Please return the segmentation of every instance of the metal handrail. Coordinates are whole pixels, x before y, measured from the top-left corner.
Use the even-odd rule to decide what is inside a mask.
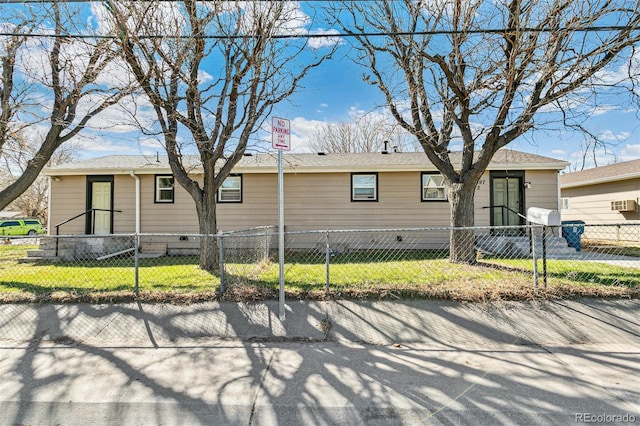
[[[88,215],[86,214],[91,213],[94,215],[92,219],[92,226],[95,227],[95,211],[105,211],[113,213],[116,212],[122,212],[121,210],[107,209],[102,209],[92,208],[71,218],[59,223],[55,225],[56,233],[55,235],[58,236],[59,234],[59,228],[63,225],[83,216]],[[59,240],[60,239],[56,238],[55,251],[55,256],[58,257],[59,247]]]
[[[505,209],[517,215],[526,221],[527,221],[527,217],[522,214],[519,212],[507,206],[503,205],[497,205],[493,206],[485,206],[481,208],[486,209],[502,208],[503,210]]]
[[[71,218],[59,223],[55,225],[56,231],[56,235],[59,235],[59,228],[60,226],[70,222],[89,213],[92,213],[96,211],[100,211],[117,212],[123,212],[120,210],[106,209],[102,209],[92,208]]]

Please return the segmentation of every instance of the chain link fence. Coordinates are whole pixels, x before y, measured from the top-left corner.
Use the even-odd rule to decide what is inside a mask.
[[[483,291],[508,292],[515,288],[533,290],[550,286],[562,287],[575,286],[586,292],[596,287],[638,289],[640,282],[640,224],[594,225],[567,223],[560,227],[523,226],[517,227],[475,227],[462,230],[466,240],[458,250],[472,250],[477,262],[472,265],[450,263],[450,237],[454,228],[414,228],[286,232],[285,237],[285,285],[289,295],[316,294],[355,295],[373,292],[398,296],[422,294],[456,298],[456,292]],[[0,246],[0,293],[7,295],[62,295],[125,294],[199,294],[213,297],[220,292],[249,294],[256,293],[255,297],[273,296],[278,289],[278,234],[273,226],[217,234],[214,239],[192,234],[89,235],[22,237],[5,237]],[[200,255],[204,239],[213,241],[214,268],[203,270]]]

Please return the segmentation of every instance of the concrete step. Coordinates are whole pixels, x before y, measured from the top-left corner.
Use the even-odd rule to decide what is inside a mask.
[[[41,249],[37,250],[28,250],[27,253],[27,257],[34,258],[32,257],[45,258],[52,258],[56,257],[55,252],[55,250],[44,250]]]
[[[476,249],[483,253],[511,257],[531,257],[531,243],[528,236],[491,236],[487,235],[478,238],[476,242]],[[548,236],[546,240],[546,255],[568,255],[575,254],[576,250],[568,245],[564,238],[555,236]],[[543,242],[541,236],[536,236],[534,240],[536,255],[541,257],[543,249]]]
[[[45,257],[37,256],[28,256],[30,257],[26,257],[18,259],[17,262],[26,264],[29,263],[54,263],[59,261],[62,260],[58,258],[54,256],[55,257],[48,257],[50,256]]]

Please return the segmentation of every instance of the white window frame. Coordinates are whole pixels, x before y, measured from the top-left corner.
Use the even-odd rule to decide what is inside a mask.
[[[352,173],[351,178],[351,201],[355,202],[366,201],[378,201],[378,173]],[[368,184],[364,184],[357,182],[358,178],[366,178],[370,179],[373,178],[373,185]],[[371,192],[373,194],[368,194],[364,195],[355,193],[359,190],[363,190],[363,189]]]
[[[566,197],[561,197],[560,200],[560,210],[563,211],[569,211],[570,209],[570,198]]]
[[[155,175],[155,196],[154,203],[173,203],[175,198],[175,181],[173,175]],[[171,178],[171,186],[166,186],[165,184],[161,184],[162,179]],[[163,199],[161,193],[170,193],[171,195],[170,199]]]
[[[445,184],[443,175],[439,173],[423,172],[421,175],[421,200],[424,202],[429,202],[448,201],[447,193],[447,189]],[[443,195],[440,197],[427,197],[427,188],[441,190]],[[425,181],[425,177],[438,177],[442,178],[442,182],[440,185],[436,185],[428,186],[429,181],[433,182],[433,179],[429,179],[426,183]]]
[[[228,175],[218,190],[217,197],[217,201],[220,203],[242,203],[242,187],[243,183],[241,174]],[[237,181],[237,186],[228,186],[229,184]],[[233,198],[229,198],[229,196],[235,194],[237,195]]]

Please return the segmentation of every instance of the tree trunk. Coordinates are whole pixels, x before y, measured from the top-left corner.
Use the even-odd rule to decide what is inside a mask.
[[[217,232],[217,228],[215,202],[215,197],[205,193],[203,197],[203,203],[199,217],[199,231],[202,235],[200,242],[200,268],[211,272],[217,270],[219,263],[219,256],[216,236]],[[209,198],[213,198],[213,202],[209,202]]]
[[[460,183],[456,183],[449,185],[449,197],[451,212],[451,226],[458,229],[452,230],[450,236],[450,261],[453,263],[476,264],[475,245],[475,235],[473,230],[460,229],[474,226],[474,198],[476,186],[476,180]]]
[[[204,191],[202,192],[201,203],[198,209],[199,231],[202,236],[200,242],[200,268],[212,272],[216,270],[219,266],[219,255],[216,235],[217,231],[216,204],[215,196],[216,192],[213,187],[209,188],[209,184],[213,185],[213,176],[209,176],[205,167],[204,184]]]

